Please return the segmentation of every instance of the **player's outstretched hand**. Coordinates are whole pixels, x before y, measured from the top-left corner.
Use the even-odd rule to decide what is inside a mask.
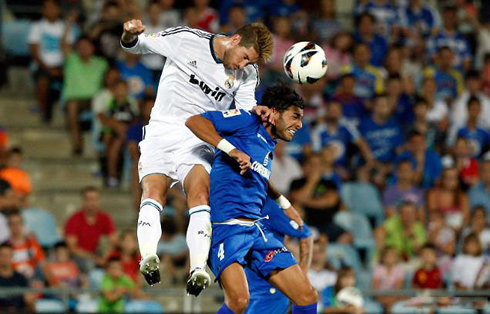
[[[248,169],[251,168],[250,158],[248,155],[241,151],[237,149],[232,149],[234,150],[230,151],[229,156],[236,160],[239,164],[241,171],[240,170],[240,175],[241,175],[245,174]]]
[[[252,112],[261,117],[261,119],[263,122],[267,122],[271,124],[275,124],[275,122],[273,118],[272,111],[269,107],[265,106],[262,106],[258,105],[260,106],[255,106],[252,108]]]
[[[142,21],[137,19],[133,19],[124,23],[124,32],[122,37],[123,41],[128,42],[130,42],[134,40],[138,35],[142,34],[145,30],[145,25],[143,25]]]
[[[284,210],[284,212],[288,218],[289,218],[294,221],[299,225],[299,226],[301,230],[304,224],[304,223],[300,215],[296,209],[292,206],[290,206],[290,207]]]

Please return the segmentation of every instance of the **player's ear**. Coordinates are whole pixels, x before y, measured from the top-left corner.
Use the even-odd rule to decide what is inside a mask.
[[[238,45],[240,43],[241,39],[241,35],[237,34],[234,34],[231,38],[233,46],[234,45]]]

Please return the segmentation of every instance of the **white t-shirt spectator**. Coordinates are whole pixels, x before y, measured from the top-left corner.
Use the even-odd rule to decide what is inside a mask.
[[[1,213],[0,214],[0,243],[3,243],[9,239],[10,235],[10,229],[9,229],[6,217]]]
[[[296,179],[301,178],[303,173],[301,168],[298,162],[293,158],[285,154],[284,154],[281,160],[275,158],[272,160],[271,181],[276,188],[283,194],[287,194],[289,190],[291,182]]]
[[[458,282],[466,288],[470,288],[474,287],[478,274],[483,266],[484,260],[484,256],[478,256],[476,257],[464,254],[457,256],[454,261],[451,271],[451,275],[453,283]]]
[[[38,44],[38,51],[40,59],[49,67],[57,67],[62,66],[64,59],[61,44],[62,38],[65,31],[65,23],[61,20],[52,23],[45,19],[41,19],[40,21],[36,22],[32,25],[28,40],[28,44]],[[74,42],[73,32],[70,32],[67,37],[67,42],[71,44]]]
[[[427,121],[436,123],[442,121],[448,114],[448,109],[447,105],[444,101],[438,100],[436,100],[432,108],[430,108],[427,114]]]

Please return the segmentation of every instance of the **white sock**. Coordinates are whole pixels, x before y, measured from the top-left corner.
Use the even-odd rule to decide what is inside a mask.
[[[212,232],[210,216],[210,207],[207,205],[195,206],[189,210],[190,219],[186,235],[186,239],[189,250],[190,258],[190,272],[197,268],[205,269],[209,253],[211,242],[211,236]]]
[[[137,235],[140,252],[143,259],[149,255],[155,255],[157,251],[157,246],[161,237],[162,233],[160,218],[160,214],[164,208],[156,201],[152,199],[146,199],[141,202],[139,213],[137,231]]]

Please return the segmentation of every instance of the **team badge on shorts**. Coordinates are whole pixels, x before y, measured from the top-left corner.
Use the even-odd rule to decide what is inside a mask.
[[[226,80],[224,84],[227,89],[229,89],[233,87],[234,86],[234,82],[235,78],[233,75],[230,75],[228,79]]]

